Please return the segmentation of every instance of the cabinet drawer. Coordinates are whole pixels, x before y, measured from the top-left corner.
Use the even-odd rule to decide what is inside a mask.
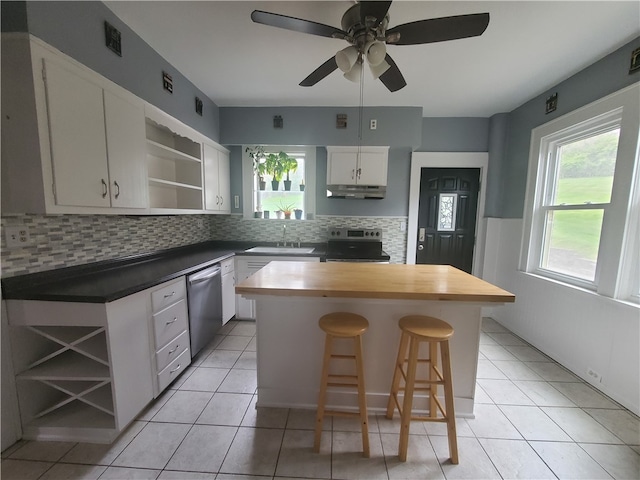
[[[187,348],[189,347],[189,336],[187,331],[185,330],[176,338],[172,340],[165,346],[156,352],[156,361],[157,371],[160,372],[183,352]]]
[[[191,362],[190,349],[188,348],[182,353],[162,371],[157,374],[158,386],[158,391],[161,392],[185,370]]]
[[[161,348],[174,338],[178,336],[183,330],[187,330],[188,321],[186,304],[184,298],[168,308],[160,312],[153,315],[153,320],[156,351]]]
[[[228,259],[221,262],[222,275],[229,273],[234,271],[234,261],[233,257]]]
[[[152,293],[152,308],[154,313],[157,313],[178,300],[185,297],[185,284],[184,277],[181,278],[162,287]]]

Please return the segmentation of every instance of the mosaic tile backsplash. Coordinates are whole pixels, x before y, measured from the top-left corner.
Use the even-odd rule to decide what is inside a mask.
[[[2,277],[6,277],[118,258],[129,255],[145,253],[211,240],[274,242],[282,240],[283,224],[287,227],[287,241],[323,242],[327,240],[327,227],[379,228],[383,230],[383,248],[391,257],[391,263],[404,263],[406,255],[406,231],[401,231],[401,224],[407,222],[407,217],[369,217],[317,216],[314,221],[244,219],[239,215],[121,216],[100,215],[17,215],[1,217],[0,222],[3,231],[7,226],[19,225],[27,227],[31,239],[26,247],[7,248],[4,233],[0,242]]]

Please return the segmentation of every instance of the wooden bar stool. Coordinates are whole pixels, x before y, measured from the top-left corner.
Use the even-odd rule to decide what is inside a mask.
[[[406,462],[410,425],[411,420],[439,422],[447,424],[450,457],[453,464],[458,464],[458,456],[452,379],[450,359],[449,339],[455,331],[448,323],[433,317],[418,315],[411,315],[400,318],[399,325],[402,331],[399,349],[387,409],[387,418],[391,419],[396,407],[402,417],[399,446],[399,459]],[[413,395],[415,391],[427,391],[429,395],[429,416],[412,416]],[[429,368],[428,379],[416,379],[416,375],[418,363],[426,363]],[[429,342],[429,359],[423,359],[418,357],[420,342]],[[437,396],[439,384],[444,386],[445,408]],[[442,361],[442,371],[438,367],[438,345],[440,345]],[[405,391],[402,406],[397,396],[400,390]],[[404,387],[400,387],[401,377],[404,381]],[[416,384],[425,386],[416,388]],[[438,417],[438,409],[442,416]],[[404,370],[405,362],[408,367]],[[409,349],[407,358],[407,346]]]
[[[346,312],[336,312],[322,316],[319,321],[320,328],[326,333],[322,372],[315,430],[314,451],[319,453],[324,415],[333,416],[360,417],[361,423],[363,450],[363,457],[369,457],[370,453],[369,444],[367,410],[365,393],[361,335],[366,331],[369,325],[367,319],[360,315]],[[355,412],[326,410],[325,406],[327,387],[357,387],[359,411]],[[355,361],[356,375],[334,374],[329,373],[330,359],[350,359]],[[332,354],[332,343],[335,338],[352,338],[354,342],[354,355],[349,355]]]

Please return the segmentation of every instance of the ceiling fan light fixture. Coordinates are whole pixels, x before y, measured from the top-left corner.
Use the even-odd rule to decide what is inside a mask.
[[[362,62],[360,61],[356,61],[356,62],[353,66],[349,71],[344,73],[344,77],[349,80],[353,82],[359,82],[362,71]]]
[[[386,56],[386,47],[384,43],[379,41],[373,41],[368,43],[365,47],[365,49],[367,60],[370,66],[376,66],[381,64],[384,60]]]
[[[383,60],[382,62],[377,65],[369,65],[371,73],[374,79],[377,79],[383,74],[390,68],[390,66],[387,62]]]
[[[341,50],[335,55],[335,59],[338,67],[341,70],[345,73],[350,72],[354,66],[357,62],[358,56],[358,51],[355,46],[350,46]]]

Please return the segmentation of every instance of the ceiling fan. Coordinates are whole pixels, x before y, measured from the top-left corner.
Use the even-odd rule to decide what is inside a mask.
[[[360,1],[348,9],[344,14],[341,21],[342,29],[303,19],[258,10],[252,11],[251,18],[254,22],[285,29],[320,36],[346,40],[350,45],[331,57],[302,81],[301,86],[312,86],[339,68],[348,80],[359,81],[365,57],[374,77],[379,79],[392,93],[406,86],[406,82],[395,62],[386,52],[386,45],[412,45],[438,42],[478,36],[486,30],[489,22],[489,13],[471,14],[421,20],[403,24],[388,29],[390,1]]]

